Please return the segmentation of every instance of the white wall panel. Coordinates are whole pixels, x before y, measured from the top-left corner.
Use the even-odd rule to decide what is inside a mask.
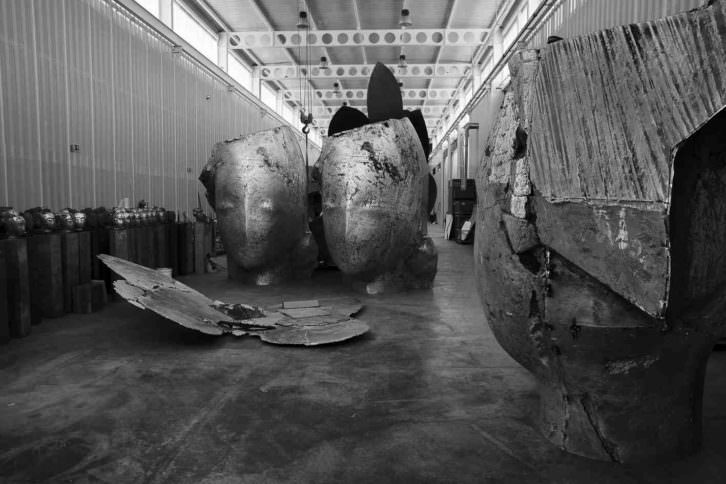
[[[110,207],[116,203],[115,181],[114,118],[113,75],[114,71],[112,54],[113,50],[112,35],[108,32],[113,26],[113,18],[111,9],[105,8],[99,3],[92,3],[89,10],[91,33],[91,64],[93,128],[92,149],[92,160],[94,171],[93,196],[92,205]]]
[[[42,183],[40,175],[40,147],[36,135],[38,131],[37,72],[35,65],[36,61],[33,49],[33,29],[23,27],[32,24],[33,9],[30,3],[14,1],[0,3],[0,35],[2,39],[0,68],[2,72],[3,84],[2,94],[5,151],[3,153],[7,180],[7,184],[2,187],[8,191],[1,197],[11,204],[15,199],[26,205],[42,198]]]
[[[237,92],[228,92],[227,83],[212,75],[187,54],[172,54],[170,43],[110,0],[0,0],[0,195],[0,204],[25,209],[42,204],[56,210],[65,207],[112,206],[125,196],[133,202],[143,199],[190,215],[203,189],[197,178],[215,142],[281,124],[274,116],[261,114],[270,111]],[[320,153],[317,147],[311,147],[311,165]],[[80,152],[70,153],[70,144],[79,144]]]
[[[40,143],[40,155],[43,162],[41,177],[42,195],[33,200],[34,204],[44,204],[55,207],[66,207],[69,202],[67,195],[68,178],[67,113],[68,107],[66,95],[66,71],[64,61],[65,30],[63,26],[64,2],[45,0],[38,4],[36,11],[36,32],[40,32],[42,41],[37,42],[38,86],[38,95],[40,110],[40,131],[37,135]]]

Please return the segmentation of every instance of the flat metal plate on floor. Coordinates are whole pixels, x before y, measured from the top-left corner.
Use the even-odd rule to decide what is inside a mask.
[[[314,301],[319,307],[308,307],[298,304],[298,308],[286,309],[277,308],[267,310],[246,304],[232,304],[216,301],[160,272],[110,255],[100,254],[99,259],[125,280],[114,281],[114,288],[121,297],[140,309],[148,309],[187,328],[211,335],[231,334],[235,336],[252,335],[270,344],[313,346],[341,342],[362,335],[369,330],[368,324],[351,317],[362,309],[362,304],[348,298],[332,300],[332,304],[320,305],[318,301]],[[313,301],[300,301],[310,306]]]

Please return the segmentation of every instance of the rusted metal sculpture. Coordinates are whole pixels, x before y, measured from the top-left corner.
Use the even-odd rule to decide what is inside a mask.
[[[477,279],[488,322],[502,347],[536,376],[540,384],[542,429],[547,437],[565,450],[592,458],[624,462],[670,458],[695,452],[701,440],[701,401],[706,363],[715,341],[724,331],[726,304],[726,258],[723,253],[726,234],[726,143],[724,139],[726,94],[726,1],[658,21],[611,29],[549,45],[540,53],[522,51],[511,66],[513,83],[506,95],[476,182],[479,198],[475,256]]]
[[[116,292],[130,303],[142,309],[148,309],[187,328],[211,335],[231,334],[235,336],[252,335],[270,344],[313,346],[340,342],[354,338],[368,332],[368,324],[352,317],[362,310],[362,305],[349,299],[323,301],[315,308],[287,309],[278,307],[265,309],[244,304],[229,304],[212,300],[191,288],[158,271],[102,253],[99,258],[111,269],[125,279],[113,282]]]
[[[209,161],[199,178],[207,189],[207,198],[217,214],[219,230],[228,258],[230,277],[260,285],[274,284],[293,278],[309,277],[317,264],[317,246],[307,226],[307,202],[305,164],[299,145],[290,127],[279,127],[215,144]]]
[[[326,140],[320,158],[325,239],[332,259],[341,271],[372,294],[403,288],[430,288],[436,273],[437,253],[432,241],[426,236],[428,208],[429,177],[425,150],[429,149],[428,136],[420,111],[402,111],[399,86],[390,70],[379,62],[374,70],[368,89],[368,105],[372,123],[341,131],[368,118],[352,108],[341,108],[332,121],[330,135]]]

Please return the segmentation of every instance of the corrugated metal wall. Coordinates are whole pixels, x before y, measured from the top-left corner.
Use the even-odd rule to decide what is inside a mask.
[[[196,180],[216,141],[282,124],[264,109],[237,92],[229,92],[226,85],[185,54],[172,54],[170,43],[107,0],[0,0],[0,195],[0,203],[24,209],[42,204],[56,210],[65,207],[112,206],[125,196],[133,201],[143,200],[190,214],[204,188]],[[81,151],[70,153],[70,144],[78,144]],[[311,149],[311,164],[318,150]]]
[[[646,21],[679,13],[706,4],[705,0],[564,0],[551,14],[538,32],[529,42],[530,47],[539,47],[546,44],[546,40],[549,35],[557,35],[565,38],[580,35],[615,26]]]

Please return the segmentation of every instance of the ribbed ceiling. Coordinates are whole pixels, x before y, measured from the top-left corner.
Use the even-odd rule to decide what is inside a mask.
[[[414,28],[490,28],[502,0],[398,0],[194,0],[206,3],[233,31],[296,30],[299,10],[306,10],[314,26],[319,30],[398,29],[399,15],[404,6],[410,10]],[[310,49],[311,63],[317,64],[321,56],[326,56],[332,65],[343,64],[372,64],[378,61],[388,64],[397,64],[401,51],[401,47],[381,46],[352,46],[315,47]],[[470,63],[476,47],[454,46],[418,46],[406,46],[403,52],[409,64],[428,63]],[[305,63],[305,53],[297,48],[256,48],[251,51],[264,65],[290,64],[294,61]],[[408,78],[404,80],[404,88],[424,89],[429,88],[452,88],[457,86],[460,79],[435,77]],[[368,80],[362,79],[340,79],[342,89],[366,89]],[[315,79],[312,83],[316,89],[332,89],[335,79]],[[297,87],[297,81],[281,81],[281,85],[290,88]],[[426,105],[440,105],[446,101],[429,99]],[[325,103],[331,106],[340,105],[340,100]]]

